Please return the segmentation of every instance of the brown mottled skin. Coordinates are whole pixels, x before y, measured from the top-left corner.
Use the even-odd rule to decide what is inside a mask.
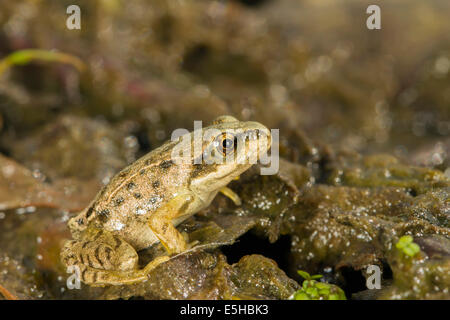
[[[168,256],[159,257],[152,261],[143,269],[138,269],[138,256],[136,251],[161,242],[169,255],[178,254],[190,247],[175,227],[187,218],[209,205],[219,191],[239,199],[225,186],[252,165],[247,162],[240,164],[235,161],[228,163],[194,164],[194,155],[186,162],[178,163],[172,154],[179,141],[169,141],[141,158],[118,173],[98,194],[89,206],[75,217],[69,220],[68,225],[74,239],[66,242],[61,253],[62,260],[66,266],[78,266],[82,281],[93,286],[116,285],[134,283],[147,279],[148,272],[161,263],[169,260]],[[208,129],[216,129],[219,134],[201,142],[202,151],[211,150],[210,157],[216,157],[224,154],[218,152],[217,141],[222,143],[225,132],[248,134],[254,138],[245,140],[244,148],[236,148],[233,143],[232,153],[235,160],[270,148],[270,130],[256,122],[241,122],[231,116],[223,116],[216,119],[210,127],[203,128],[203,133]],[[262,136],[268,137],[263,145],[256,146]],[[182,137],[192,138],[195,132],[192,132]]]

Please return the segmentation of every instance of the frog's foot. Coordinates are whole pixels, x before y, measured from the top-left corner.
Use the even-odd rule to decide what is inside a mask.
[[[148,279],[148,274],[160,264],[170,259],[168,256],[161,256],[148,263],[146,267],[140,270],[123,271],[107,270],[102,270],[83,265],[73,265],[79,269],[75,269],[75,273],[79,280],[93,287],[103,287],[107,285],[130,285],[142,282]]]
[[[199,244],[200,244],[200,241],[196,240],[194,241],[193,241],[187,244],[187,249],[189,249],[187,250],[192,249]]]
[[[181,232],[180,232],[186,244],[186,245],[185,249],[187,250],[191,249],[200,243],[200,241],[196,240],[195,240],[191,242],[190,241],[188,233],[184,231],[183,231]]]
[[[156,258],[147,264],[142,270],[142,271],[146,276],[149,273],[159,265],[171,259],[170,258],[169,256],[161,256]]]
[[[220,189],[220,192],[233,201],[236,206],[240,206],[242,203],[240,197],[233,191],[230,188],[226,187],[222,187],[224,188]]]
[[[126,272],[121,271],[107,270],[102,270],[94,268],[84,265],[74,265],[79,268],[75,270],[75,274],[80,281],[93,287],[103,287],[109,285],[128,285],[138,283],[144,281],[148,278],[148,272],[144,272],[144,270],[138,270]]]
[[[98,232],[86,235],[85,240],[74,240],[66,242],[61,253],[62,262],[68,267],[72,267],[67,270],[76,275],[76,279],[92,286],[118,285],[131,284],[143,281],[148,278],[148,273],[161,263],[168,260],[168,257],[160,257],[152,261],[143,269],[138,270],[138,255],[132,246],[123,240],[104,231],[98,231]]]

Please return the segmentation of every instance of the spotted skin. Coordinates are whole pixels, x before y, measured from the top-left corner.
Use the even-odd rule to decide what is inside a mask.
[[[67,222],[73,238],[65,243],[61,253],[62,262],[67,266],[78,266],[81,279],[84,283],[94,286],[129,284],[145,280],[149,272],[172,255],[184,252],[190,246],[176,228],[177,224],[209,205],[219,191],[232,180],[250,167],[250,163],[194,164],[194,154],[188,162],[178,163],[172,154],[179,141],[170,141],[141,158],[117,174],[97,195],[88,207]],[[201,130],[215,129],[220,134],[202,142],[202,152],[216,147],[215,141],[231,131],[243,134],[250,132],[263,132],[266,138],[271,136],[269,130],[257,122],[241,122],[230,116],[219,117],[210,127]],[[138,269],[138,258],[137,251],[151,246],[160,242],[165,248],[168,255],[157,258],[142,269]],[[254,150],[258,141],[253,139],[244,142],[245,147],[233,156],[239,157]],[[192,132],[182,137],[191,143],[194,133]],[[271,141],[266,139],[262,147],[268,149]],[[212,155],[216,156],[217,152],[213,149]]]

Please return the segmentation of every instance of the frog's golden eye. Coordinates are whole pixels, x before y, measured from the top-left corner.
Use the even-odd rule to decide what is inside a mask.
[[[237,147],[237,137],[228,133],[229,134],[224,134],[219,136],[216,141],[216,147],[219,152],[220,153],[225,156],[228,155],[232,154]]]

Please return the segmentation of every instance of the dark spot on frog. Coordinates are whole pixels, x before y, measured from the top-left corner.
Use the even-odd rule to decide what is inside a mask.
[[[84,280],[86,279],[85,276],[86,271],[87,273],[87,268],[83,270],[81,274],[81,279]],[[84,259],[82,263],[83,265],[84,263]]]
[[[100,219],[100,220],[104,221],[108,219],[110,212],[108,209],[104,209],[98,212],[97,213],[97,214]]]
[[[106,191],[106,190],[107,189],[105,185],[101,190],[100,195],[100,197],[104,195]]]
[[[114,249],[115,250],[119,248],[122,243],[122,242],[119,238],[115,237],[113,238],[116,243]]]
[[[124,178],[127,174],[129,172],[124,171],[120,173],[119,172],[119,177],[122,178]]]
[[[172,166],[173,165],[173,161],[171,160],[165,160],[161,162],[159,166],[160,166],[160,168],[166,169]]]
[[[153,188],[158,188],[160,185],[160,181],[154,181],[152,184]]]
[[[116,206],[118,206],[124,202],[124,198],[123,197],[119,197],[115,199],[114,202]]]
[[[88,218],[92,215],[93,211],[93,208],[91,207],[87,210],[86,214],[86,218]]]
[[[65,262],[69,262],[71,260],[76,260],[76,256],[73,254],[69,254],[71,255],[66,256],[64,259]]]
[[[192,177],[195,177],[199,175],[204,173],[205,174],[209,173],[214,172],[217,170],[217,164],[195,164],[194,167],[194,169],[192,173]]]
[[[104,264],[101,259],[100,256],[100,246],[97,246],[94,253],[94,256],[97,262],[102,266],[104,265]]]
[[[106,260],[109,261],[111,260],[111,255],[112,249],[108,247],[105,248]]]
[[[204,164],[194,164],[194,170],[192,175],[195,176],[197,176],[199,173],[200,172],[204,170],[205,166]]]
[[[129,182],[126,186],[128,190],[129,190],[133,189],[136,185],[134,182]]]
[[[102,236],[103,236],[103,230],[99,230],[97,234],[95,236],[93,240],[94,240],[94,241],[98,239]]]
[[[133,196],[137,199],[139,199],[143,196],[139,193],[134,193]]]
[[[143,169],[141,169],[139,173],[140,175],[144,175],[146,171]]]
[[[79,225],[83,225],[84,224],[84,220],[81,218],[77,220],[77,222]]]

